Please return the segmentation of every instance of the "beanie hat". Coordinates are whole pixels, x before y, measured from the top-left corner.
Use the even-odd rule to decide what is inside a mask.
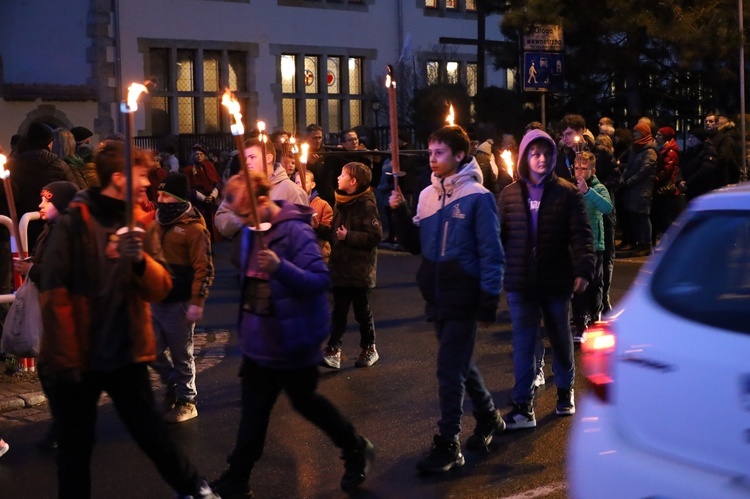
[[[86,128],[81,126],[76,126],[78,127],[73,127],[70,131],[73,135],[76,142],[82,142],[89,138],[93,136],[93,132]]]
[[[79,189],[77,185],[68,181],[57,181],[46,185],[41,192],[41,196],[50,201],[59,213],[61,213],[65,211]]]
[[[689,134],[694,136],[695,137],[701,142],[705,142],[708,136],[707,133],[706,129],[701,127],[697,127],[695,128],[691,128],[689,132]]]
[[[76,147],[75,154],[81,158],[85,162],[91,162],[93,158],[94,152],[94,145],[87,143],[81,143]]]
[[[185,202],[187,201],[188,193],[188,180],[186,176],[178,172],[170,172],[164,179],[158,188],[158,191],[164,192],[174,197],[180,201]]]
[[[40,149],[47,148],[53,139],[52,130],[47,125],[37,122],[33,122],[29,127],[26,134],[27,145],[29,149]]]
[[[676,134],[675,130],[671,127],[667,126],[658,129],[658,133],[662,135],[666,140],[670,140],[674,138]]]
[[[633,129],[638,132],[644,137],[650,136],[651,134],[651,130],[649,126],[647,124],[643,123],[639,123],[635,125]]]
[[[479,145],[477,150],[478,152],[482,152],[488,155],[492,155],[492,146],[495,142],[491,139],[488,139],[480,145]]]

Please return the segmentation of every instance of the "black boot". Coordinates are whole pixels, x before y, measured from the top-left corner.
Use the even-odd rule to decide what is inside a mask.
[[[465,460],[461,450],[460,443],[455,440],[445,438],[439,435],[434,435],[433,444],[431,449],[427,456],[419,461],[416,466],[418,470],[423,473],[439,473],[446,472],[455,467],[460,467],[465,464]]]
[[[486,450],[492,439],[495,434],[505,431],[505,422],[496,408],[491,415],[479,416],[475,415],[477,423],[473,433],[466,441],[466,448],[473,450]]]
[[[360,447],[356,449],[343,451],[341,457],[344,461],[345,472],[341,480],[341,486],[342,490],[347,491],[353,490],[364,482],[375,459],[375,446],[367,439],[361,436],[361,443]]]

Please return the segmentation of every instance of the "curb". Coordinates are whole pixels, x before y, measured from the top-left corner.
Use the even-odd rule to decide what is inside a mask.
[[[15,383],[7,383],[0,385],[0,429],[25,423],[51,419],[46,397],[42,391],[38,380]],[[193,337],[194,341],[194,352],[196,367],[196,375],[220,362],[225,356],[230,334],[229,330],[223,329],[210,330],[196,329]],[[152,369],[151,373],[152,387],[156,390],[163,386],[157,374]],[[105,392],[100,399],[99,406],[111,401]]]

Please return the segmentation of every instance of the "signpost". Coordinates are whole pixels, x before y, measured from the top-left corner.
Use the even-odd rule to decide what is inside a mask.
[[[562,25],[532,25],[525,31],[523,39],[524,51],[522,71],[524,92],[541,92],[541,122],[546,126],[545,92],[559,92],[564,88],[563,69],[565,56],[561,53],[564,48]]]

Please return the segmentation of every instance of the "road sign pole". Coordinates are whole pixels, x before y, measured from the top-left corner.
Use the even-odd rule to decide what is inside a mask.
[[[542,92],[541,95],[541,122],[545,129],[547,128],[546,117],[546,93]]]

